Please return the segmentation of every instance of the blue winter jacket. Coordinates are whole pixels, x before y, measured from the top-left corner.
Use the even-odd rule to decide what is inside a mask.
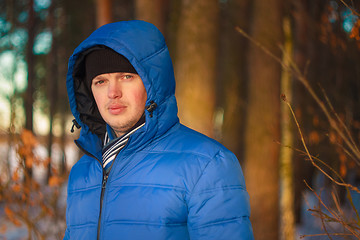
[[[175,82],[172,64],[163,36],[152,24],[141,21],[130,21],[109,24],[99,28],[77,47],[70,59],[67,78],[67,86],[70,104],[73,115],[81,127],[80,138],[75,142],[86,154],[73,166],[69,177],[66,215],[67,227],[64,239],[83,240],[99,239],[106,240],[118,239],[131,240],[184,240],[189,239],[210,240],[253,239],[252,228],[249,219],[250,212],[249,201],[241,168],[236,157],[221,144],[180,124],[177,115],[177,105],[175,97]],[[127,145],[119,152],[106,182],[101,162],[102,141],[105,130],[105,124],[99,114],[89,90],[84,82],[84,56],[94,48],[100,48],[106,46],[123,55],[130,61],[143,81],[147,94],[146,106],[150,106],[145,111],[146,124],[131,136]]]

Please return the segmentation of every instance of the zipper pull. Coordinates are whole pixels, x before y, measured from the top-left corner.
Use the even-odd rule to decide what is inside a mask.
[[[103,178],[102,184],[102,188],[105,189],[108,178],[108,176],[106,173]]]

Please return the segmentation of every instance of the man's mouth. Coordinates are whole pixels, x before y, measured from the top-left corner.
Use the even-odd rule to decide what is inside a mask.
[[[123,113],[126,108],[126,106],[125,105],[117,104],[113,104],[109,106],[108,109],[111,114],[117,115]]]

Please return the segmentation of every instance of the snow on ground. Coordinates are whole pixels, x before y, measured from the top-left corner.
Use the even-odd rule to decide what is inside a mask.
[[[37,225],[42,233],[46,232],[48,235],[47,240],[54,240],[61,239],[58,235],[63,235],[65,232],[66,224],[65,219],[66,197],[66,190],[67,182],[65,182],[61,188],[60,200],[58,198],[58,207],[60,214],[64,215],[57,220],[55,220],[52,218],[47,218],[40,221]],[[0,232],[0,240],[28,240],[28,231],[25,225],[18,227],[8,220],[5,215],[4,208],[5,204],[0,202],[0,229],[5,230]],[[35,207],[30,209],[30,215],[35,214],[39,209]],[[44,195],[46,195],[46,187],[43,191]],[[38,239],[33,237],[32,239]]]
[[[302,223],[297,226],[296,239],[314,240],[318,240],[329,239],[329,236],[314,236],[303,238],[299,237],[303,235],[307,235],[324,234],[325,232],[320,218],[313,216],[311,211],[307,209],[318,209],[319,205],[319,201],[315,194],[309,190],[306,190],[303,195],[303,202],[301,212]],[[322,200],[327,207],[332,206],[331,210],[334,210],[334,204],[332,199],[330,187],[324,188],[326,177],[319,173],[315,179],[315,191],[320,195]],[[344,204],[341,209],[348,220],[356,219],[356,215],[354,210],[350,206],[348,199],[346,199]],[[344,229],[342,225],[338,223],[332,222],[326,222],[326,228],[329,233],[343,233]],[[360,205],[360,195],[352,190],[351,194],[353,202],[356,208],[359,209]],[[355,237],[347,236],[331,236],[332,240],[355,239]],[[321,210],[328,215],[332,217],[331,213],[321,206]]]
[[[28,239],[28,232],[26,226],[17,227],[6,218],[4,210],[5,203],[0,201],[0,240],[17,240]],[[8,174],[4,173],[8,166],[7,159],[12,159],[9,163],[10,171],[13,172],[16,168],[19,160],[16,153],[16,149],[14,146],[9,149],[5,143],[1,143],[0,146],[0,167],[0,181],[8,180]],[[52,150],[53,152],[52,163],[56,166],[65,156],[68,170],[77,160],[79,155],[77,148],[74,144],[69,144],[65,150],[65,155],[64,157],[58,144],[54,144]],[[47,237],[46,240],[59,239],[61,238],[55,236],[57,232],[64,233],[65,229],[65,220],[63,217],[62,221],[55,222],[50,219],[44,220],[39,224],[43,230],[53,235],[54,237]],[[44,183],[47,169],[42,165],[33,167],[33,172],[35,180],[40,183]],[[58,203],[59,209],[64,209],[64,214],[65,216],[66,198],[66,190],[67,182],[65,182],[61,189],[60,199],[58,199]],[[33,152],[41,159],[47,159],[47,150],[43,145],[39,145]],[[48,190],[45,186],[42,190],[45,196]],[[35,213],[37,211],[36,207],[32,209]]]

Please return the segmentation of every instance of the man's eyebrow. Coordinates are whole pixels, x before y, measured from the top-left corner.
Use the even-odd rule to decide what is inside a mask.
[[[123,75],[137,75],[139,74],[128,72],[118,72],[118,74]]]
[[[106,79],[106,77],[99,75],[95,77],[91,80],[97,80]]]

